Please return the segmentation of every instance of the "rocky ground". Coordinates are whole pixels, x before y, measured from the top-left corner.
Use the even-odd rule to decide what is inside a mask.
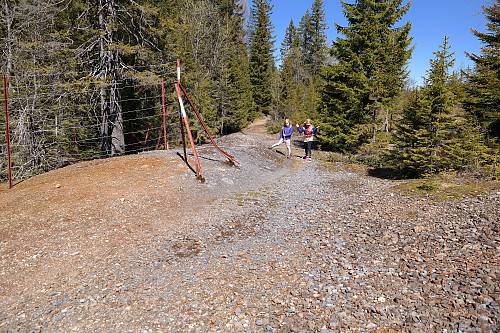
[[[500,325],[500,188],[495,181],[453,197],[424,194],[410,189],[407,181],[396,181],[370,177],[364,168],[338,163],[325,163],[326,154],[314,151],[312,163],[302,161],[302,148],[294,147],[294,159],[287,160],[283,146],[271,151],[266,147],[278,137],[266,135],[261,122],[246,131],[219,139],[218,144],[241,163],[233,167],[209,144],[198,149],[205,183],[196,180],[193,173],[183,162],[178,151],[153,152],[107,160],[84,162],[39,176],[18,184],[11,190],[0,187],[0,331],[5,332],[400,332],[497,332]]]

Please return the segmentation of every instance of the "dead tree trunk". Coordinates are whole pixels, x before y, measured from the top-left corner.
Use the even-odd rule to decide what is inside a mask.
[[[121,101],[121,95],[119,89],[121,57],[119,51],[115,46],[117,41],[116,34],[116,24],[117,20],[114,0],[99,0],[99,23],[102,33],[100,39],[100,57],[99,61],[100,71],[99,76],[102,81],[100,93],[101,115],[101,157],[121,155],[125,153],[125,143],[123,131],[123,123]]]

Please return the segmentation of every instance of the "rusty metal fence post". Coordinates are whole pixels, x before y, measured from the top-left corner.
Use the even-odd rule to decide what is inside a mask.
[[[4,94],[5,108],[6,130],[7,153],[8,157],[8,168],[9,186],[10,190],[13,187],[12,174],[11,149],[10,146],[10,134],[9,121],[8,100],[8,99],[7,76],[3,74]]]
[[[168,106],[165,110],[165,95],[164,84],[164,80],[162,77],[162,100],[163,118],[163,126],[164,144],[164,149],[167,150],[168,150],[168,144],[166,134],[166,115],[168,112]]]
[[[201,167],[196,149],[192,135],[191,130],[190,132],[189,122],[187,117],[182,99],[181,92],[181,90],[179,86],[179,83],[176,83],[175,86],[178,97],[180,109],[180,116],[184,123],[190,142],[194,157],[195,157],[196,167],[197,178],[202,181],[204,181],[204,176],[203,178]],[[187,159],[185,155],[185,157],[187,163]],[[182,122],[181,120],[181,124],[182,126]],[[184,146],[185,148],[185,143]]]

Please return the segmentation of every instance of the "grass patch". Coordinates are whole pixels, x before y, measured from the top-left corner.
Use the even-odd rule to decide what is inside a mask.
[[[373,177],[387,179],[397,180],[400,184],[395,187],[394,191],[409,195],[420,197],[425,197],[436,200],[452,200],[467,197],[471,197],[487,195],[493,191],[500,191],[500,181],[493,179],[489,179],[476,172],[446,172],[436,175],[428,175],[421,179],[404,179],[392,169],[375,168],[371,167],[379,162],[377,158],[338,154],[339,153],[324,152],[323,165],[325,169],[333,171],[348,171],[360,174],[366,174]],[[356,184],[348,184],[350,188],[355,188]]]
[[[401,185],[396,186],[394,190],[410,195],[431,197],[436,200],[451,200],[466,197],[472,197],[482,195],[486,195],[495,190],[499,190],[500,186],[498,181],[481,180],[475,179],[467,179],[463,177],[455,177],[448,174],[422,179],[416,179],[404,181]]]

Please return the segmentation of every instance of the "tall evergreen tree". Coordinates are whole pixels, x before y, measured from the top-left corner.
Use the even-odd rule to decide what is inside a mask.
[[[125,104],[123,100],[132,100],[134,96],[123,96],[123,94],[134,94],[132,90],[125,90],[123,86],[132,86],[136,83],[150,83],[151,78],[158,80],[152,68],[164,58],[163,52],[159,49],[160,41],[156,8],[136,2],[124,2],[113,0],[99,0],[96,6],[87,2],[75,1],[71,3],[70,20],[66,33],[75,41],[73,55],[78,61],[76,69],[82,74],[75,80],[89,80],[88,91],[93,92],[93,84],[99,92],[97,96],[89,96],[92,101],[99,101],[99,105],[93,105],[98,111],[95,117],[99,119],[101,144],[100,151],[101,157],[125,154],[127,140],[123,134],[127,128],[129,133],[133,124],[129,119],[139,118],[135,111],[139,107],[131,102]],[[128,70],[128,67],[141,66],[141,70]]]
[[[290,22],[285,31],[284,39],[283,39],[280,50],[281,61],[283,61],[289,54],[292,49],[300,46],[299,36],[298,35],[298,31],[295,25],[294,24],[293,19],[290,19]]]
[[[321,80],[318,74],[326,58],[326,24],[324,12],[323,0],[315,0],[311,8],[306,10],[299,23],[298,28],[293,25],[292,20],[286,31],[281,50],[281,63],[280,80],[281,88],[278,102],[277,113],[273,116],[277,120],[285,117],[290,117],[298,121],[302,121],[306,118],[314,117],[317,106],[319,88],[321,84]]]
[[[219,130],[221,134],[226,134],[239,131],[255,118],[255,114],[251,112],[253,101],[251,92],[248,60],[245,39],[243,5],[237,0],[221,0],[219,6],[226,31],[224,31],[223,55],[221,61],[221,69],[220,82],[215,85],[223,88],[224,92],[219,95],[218,104],[217,108],[218,112]]]
[[[101,85],[100,90],[101,124],[101,157],[125,154],[125,142],[123,130],[123,120],[121,100],[121,92],[119,88],[119,83],[121,76],[119,71],[122,63],[120,50],[115,46],[119,43],[116,27],[118,23],[117,9],[114,0],[100,0],[98,7],[98,29],[102,31],[99,37],[99,59],[97,73],[97,77],[104,81],[109,78],[109,85]]]
[[[182,58],[183,76],[183,82],[198,110],[212,133],[228,134],[242,129],[254,117],[250,84],[246,37],[246,33],[244,29],[244,12],[243,5],[237,0],[186,0],[180,6],[180,22],[179,27],[171,30],[170,35],[178,35],[179,42],[173,41],[176,45],[178,57]],[[205,142],[207,138],[198,121],[190,116],[191,128],[195,142]]]
[[[325,123],[322,129],[322,135],[317,135],[323,146],[342,151],[352,151],[371,138],[375,138],[377,130],[376,123],[379,118],[380,110],[385,109],[384,115],[387,121],[390,105],[401,91],[407,76],[406,66],[413,50],[410,46],[412,39],[409,35],[411,27],[409,22],[399,27],[395,26],[409,10],[410,3],[403,5],[403,0],[357,0],[353,5],[342,2],[343,10],[348,22],[348,27],[336,25],[337,31],[345,37],[336,39],[330,52],[337,62],[326,67],[323,75],[326,82],[319,111]]]
[[[311,16],[310,10],[308,8],[301,18],[299,23],[300,43],[302,55],[304,63],[311,65],[313,57],[313,42],[314,28]]]
[[[281,75],[283,83],[284,96],[285,100],[287,97],[286,91],[291,89],[298,84],[302,77],[301,71],[303,71],[303,65],[300,47],[300,37],[298,29],[295,26],[291,18],[289,25],[286,29],[284,38],[281,45]]]
[[[482,32],[472,29],[473,34],[484,44],[479,55],[473,54],[467,54],[476,63],[473,72],[468,75],[469,84],[467,85],[469,97],[466,101],[468,110],[473,113],[479,124],[489,144],[500,144],[500,0],[495,0],[490,7],[483,6],[483,11],[487,20],[487,24],[486,28],[488,32]]]
[[[312,31],[313,33],[311,37],[310,64],[313,76],[319,74],[320,68],[326,58],[326,52],[327,48],[326,45],[327,37],[326,32],[327,26],[324,9],[324,4],[322,0],[315,0],[312,5],[311,12],[311,18],[310,22],[312,26]]]
[[[422,91],[414,93],[409,103],[404,109],[402,121],[396,134],[397,142],[396,148],[391,155],[396,167],[411,175],[435,174],[442,171],[453,170],[459,170],[469,166],[477,166],[481,145],[477,137],[473,135],[473,128],[467,118],[461,113],[455,96],[452,90],[454,77],[449,73],[454,64],[453,55],[450,51],[449,38],[445,36],[439,50],[435,52],[435,58],[430,61],[430,68],[427,73]]]
[[[326,33],[327,25],[325,17],[323,0],[315,0],[312,5],[311,9],[307,9],[305,13],[302,17],[298,28],[300,36],[301,50],[304,64],[311,77],[315,77],[319,72],[320,67],[326,58],[327,50],[326,42],[327,38]]]
[[[298,104],[295,93],[297,88],[297,66],[300,62],[299,38],[297,29],[291,19],[289,24],[285,32],[285,35],[280,48],[281,59],[280,72],[280,80],[279,85],[280,87],[277,100],[277,106],[273,115],[273,120],[281,123],[282,119],[289,117],[296,112]]]
[[[250,77],[252,88],[252,92],[257,114],[269,114],[272,106],[272,81],[273,73],[275,69],[274,65],[273,46],[274,42],[272,33],[274,28],[271,22],[270,17],[273,7],[270,0],[255,0],[251,9],[250,26],[250,56],[249,60],[250,72]]]

